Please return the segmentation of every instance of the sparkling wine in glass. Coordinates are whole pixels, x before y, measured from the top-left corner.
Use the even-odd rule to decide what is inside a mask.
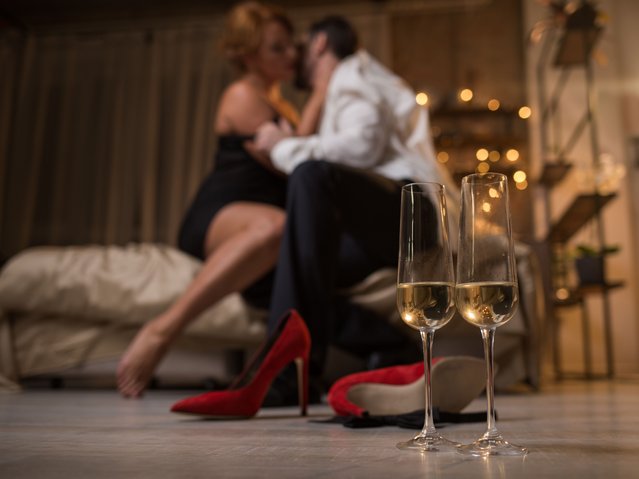
[[[452,258],[450,249],[448,224],[443,185],[433,183],[415,183],[403,186],[401,204],[399,260],[397,292],[397,303],[401,318],[406,324],[419,331],[422,339],[424,355],[425,385],[425,420],[423,430],[411,440],[397,444],[399,449],[413,449],[421,451],[453,451],[458,444],[444,438],[437,432],[433,422],[431,384],[431,367],[433,338],[435,331],[449,322],[454,313],[454,278]]]
[[[487,429],[484,435],[471,444],[458,447],[458,451],[464,454],[479,456],[499,455],[520,456],[527,454],[526,449],[507,442],[497,430],[494,405],[494,372],[493,347],[496,328],[508,322],[515,312],[518,304],[518,290],[508,197],[507,176],[496,173],[468,175],[462,179],[462,187],[459,246],[457,262],[457,282],[455,292],[455,303],[458,311],[467,322],[480,328],[483,340],[487,369],[487,383],[486,392],[488,405],[487,418]]]

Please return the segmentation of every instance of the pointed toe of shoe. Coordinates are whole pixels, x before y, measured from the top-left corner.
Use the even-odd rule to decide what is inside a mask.
[[[193,413],[196,409],[194,406],[193,398],[185,398],[175,403],[171,406],[170,411],[176,413]]]
[[[259,404],[253,404],[254,401],[246,401],[246,396],[238,390],[229,391],[211,392],[183,399],[174,404],[171,408],[171,412],[177,413],[194,415],[213,418],[248,418],[254,416],[259,409]]]
[[[210,396],[208,392],[200,395],[186,398],[179,401],[172,405],[171,412],[177,413],[199,415],[206,416],[211,415],[211,411],[215,410],[216,402],[214,396]]]

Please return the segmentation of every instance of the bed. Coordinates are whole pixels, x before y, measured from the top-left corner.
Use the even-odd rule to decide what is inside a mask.
[[[82,379],[85,383],[112,386],[116,362],[141,324],[167,307],[183,290],[200,268],[199,261],[167,245],[143,243],[123,246],[41,247],[30,248],[13,257],[0,271],[0,389],[15,390],[30,382],[43,379],[53,381]],[[256,348],[265,337],[265,311],[250,308],[238,294],[231,294],[201,314],[191,325],[160,366],[155,381],[162,386],[187,386],[207,381],[226,383],[237,373],[245,353]],[[518,244],[516,249],[520,288],[521,305],[515,317],[498,331],[495,354],[499,370],[497,387],[506,387],[522,381],[536,387],[539,380],[540,333],[542,326],[539,277],[534,256],[526,245]],[[410,334],[399,318],[395,305],[395,270],[380,270],[345,293],[354,301],[374,310]],[[436,334],[435,355],[458,354],[483,355],[479,331],[456,316],[450,323]]]

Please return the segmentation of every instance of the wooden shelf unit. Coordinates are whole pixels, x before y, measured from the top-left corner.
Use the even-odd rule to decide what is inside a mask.
[[[596,24],[597,12],[592,0],[584,0],[575,11],[567,13],[563,23],[545,34],[537,66],[537,79],[541,116],[540,129],[541,151],[545,158],[567,158],[585,131],[589,131],[589,143],[593,169],[598,167],[600,152],[596,120],[593,103],[594,79],[591,56],[594,46],[601,36],[602,28]],[[561,160],[550,161],[545,159],[538,185],[542,187],[547,228],[546,244],[551,258],[553,249],[565,252],[565,244],[591,220],[595,223],[597,235],[597,249],[602,250],[606,247],[602,209],[617,195],[613,194],[602,195],[595,191],[590,194],[578,194],[556,222],[552,220],[551,190],[562,182],[572,165]],[[606,282],[602,284],[586,285],[569,289],[567,299],[560,301],[555,298],[549,302],[552,332],[555,373],[558,379],[562,377],[559,338],[559,322],[554,312],[555,308],[577,306],[581,307],[585,374],[587,378],[593,378],[590,350],[589,315],[585,297],[595,294],[601,296],[606,360],[606,377],[614,377],[614,366],[609,291],[624,286],[623,282]],[[577,70],[583,71],[586,91],[584,114],[573,125],[567,140],[561,146],[561,122],[557,120],[560,116],[561,98],[570,80],[572,73]],[[563,288],[567,285],[565,268],[553,268],[549,263],[550,275],[553,280],[553,289]],[[552,93],[548,97],[546,73],[550,67],[559,73]],[[551,132],[555,144],[550,148]]]
[[[542,172],[538,180],[538,182],[547,188],[551,188],[562,181],[567,173],[571,170],[573,165],[567,162],[555,162],[545,161]]]
[[[577,196],[556,223],[552,224],[547,237],[547,241],[554,243],[565,243],[585,225],[589,221],[595,218],[603,207],[611,200],[616,197],[616,194],[605,195],[593,194],[583,194]]]
[[[559,67],[582,66],[585,58],[589,58],[596,43],[603,29],[597,26],[593,26],[588,28],[571,28],[564,31],[558,45],[554,61],[554,66]]]

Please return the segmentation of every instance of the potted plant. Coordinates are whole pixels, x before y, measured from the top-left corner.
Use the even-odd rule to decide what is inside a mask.
[[[575,265],[580,285],[595,284],[605,284],[604,256],[619,251],[619,246],[606,246],[600,249],[597,249],[589,245],[581,244],[575,248]]]

